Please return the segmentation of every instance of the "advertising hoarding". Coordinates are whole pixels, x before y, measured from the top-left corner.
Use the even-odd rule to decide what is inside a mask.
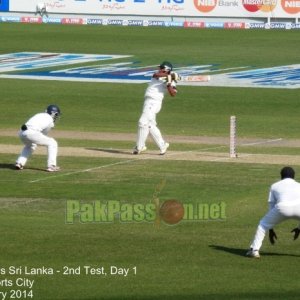
[[[300,18],[300,0],[49,0],[44,2],[49,13],[76,14],[122,15],[135,15],[193,17],[229,17],[252,18]],[[10,0],[9,10],[13,12],[34,12],[38,3],[42,1],[30,0],[23,1],[15,0]]]

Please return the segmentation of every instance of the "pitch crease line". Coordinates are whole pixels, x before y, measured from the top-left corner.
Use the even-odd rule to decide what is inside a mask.
[[[140,158],[136,159],[132,159],[124,161],[120,161],[118,162],[100,166],[92,168],[82,170],[66,173],[55,175],[50,177],[46,177],[30,181],[28,182],[30,183],[34,183],[42,181],[45,181],[49,179],[61,177],[67,176],[75,174],[83,173],[91,171],[105,168],[114,166],[128,163],[136,161],[143,159],[144,158]]]
[[[272,143],[284,140],[281,138],[277,138],[279,139],[273,139],[259,142],[247,143],[241,144],[240,146],[249,146],[263,144]],[[238,146],[240,145],[236,145]]]
[[[91,171],[105,168],[114,166],[133,162],[145,159],[148,159],[145,157],[139,157],[141,158],[132,159],[124,161],[120,161],[118,162],[100,166],[98,167],[91,168],[77,171],[66,173],[55,175],[50,177],[46,177],[30,181],[28,182],[30,183],[34,183],[38,182],[45,181],[52,178],[56,178],[77,174],[83,173]],[[212,147],[203,149],[200,150],[205,151],[220,148],[227,147],[225,146],[220,146],[216,147]],[[192,150],[190,151],[188,151],[182,152],[182,154],[190,152],[195,152]],[[172,155],[171,153],[168,155]]]
[[[168,154],[168,156],[175,155],[184,155],[182,154],[197,152],[202,151],[206,151],[229,147],[229,145],[220,145],[222,146],[209,147],[201,149],[195,150],[184,151],[177,153],[172,153]],[[244,143],[236,146],[252,146],[256,145],[272,143],[281,141],[284,139],[280,138],[277,138],[279,139],[270,139],[258,142],[248,143]],[[224,159],[227,159],[225,158],[218,158],[210,161],[216,161]],[[246,154],[242,157],[254,155],[252,154]],[[228,159],[231,159],[229,156]]]
[[[77,174],[88,172],[94,170],[96,170],[105,168],[110,167],[117,165],[125,164],[145,159],[147,159],[146,157],[142,157],[140,158],[132,159],[124,161],[120,161],[118,162],[87,169],[72,172],[55,175],[50,177],[46,177],[30,181],[28,182],[30,183],[34,183],[42,181],[45,181],[52,178],[56,178]],[[177,155],[195,152],[200,151],[206,151],[228,147],[228,145],[221,145],[223,146],[209,147],[203,149],[195,150],[183,151],[180,153],[170,153],[169,156],[173,155]],[[278,139],[268,140],[260,142],[252,143],[248,143],[242,144],[239,146],[248,146],[262,144],[275,142],[280,141],[283,139],[281,138]],[[216,161],[224,159],[225,158],[219,158],[210,161]],[[246,155],[249,156],[253,154],[251,154]]]

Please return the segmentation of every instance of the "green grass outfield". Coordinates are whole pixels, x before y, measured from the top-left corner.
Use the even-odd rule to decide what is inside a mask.
[[[33,155],[24,171],[18,172],[12,169],[17,154],[13,151],[0,151],[0,239],[1,243],[0,262],[0,293],[15,290],[22,290],[22,300],[31,288],[15,285],[18,278],[33,280],[33,299],[43,300],[100,299],[108,300],[213,299],[299,299],[299,277],[300,241],[293,241],[290,231],[297,224],[290,220],[276,229],[279,240],[275,246],[271,246],[266,239],[261,252],[261,260],[253,260],[243,257],[260,218],[266,211],[269,185],[279,178],[279,171],[282,165],[277,163],[239,163],[238,159],[233,161],[197,161],[160,159],[59,155],[62,172],[53,174],[44,173],[45,155]],[[266,30],[201,30],[170,28],[131,28],[115,27],[0,24],[0,54],[27,51],[102,54],[130,54],[145,65],[158,63],[167,59],[179,65],[218,63],[225,67],[253,66],[264,67],[299,63],[300,34],[296,31]],[[21,145],[16,136],[19,127],[29,117],[54,101],[62,108],[63,115],[55,131],[70,131],[70,136],[57,140],[61,147],[122,149],[129,152],[134,145],[135,140],[90,140],[88,134],[92,132],[118,133],[125,135],[136,132],[137,122],[141,109],[145,84],[74,83],[70,82],[0,79],[1,98],[0,103],[0,147]],[[238,120],[238,137],[243,138],[294,141],[299,137],[299,90],[195,87],[180,86],[176,99],[167,99],[157,121],[164,135],[179,136],[200,136],[228,138],[229,115],[236,115]],[[161,202],[174,198],[185,204],[226,204],[225,218],[206,220],[186,220],[171,226],[161,221],[159,228],[153,221],[119,221],[120,215],[112,222],[91,222],[76,215],[73,224],[66,224],[68,202],[72,199],[88,208],[96,202],[118,201],[128,205],[152,203],[156,194]],[[243,146],[237,149],[243,154],[288,155],[297,159],[300,149],[296,146],[279,147],[271,143],[266,145]],[[178,143],[171,144],[170,151],[196,152],[204,148],[223,147],[221,151],[227,156],[228,149],[221,144]],[[54,275],[24,275],[26,269],[43,267],[54,269]],[[105,269],[108,275],[85,274],[85,266]],[[109,274],[111,266],[130,269],[127,276]],[[87,138],[72,138],[72,131],[85,132]],[[23,274],[9,274],[9,267],[21,268]],[[78,270],[82,273],[63,275],[66,270]],[[295,165],[296,175],[300,172],[300,165]],[[16,133],[8,136],[4,134],[5,130]],[[151,152],[156,150],[153,144],[149,144]],[[10,279],[13,286],[5,286]]]

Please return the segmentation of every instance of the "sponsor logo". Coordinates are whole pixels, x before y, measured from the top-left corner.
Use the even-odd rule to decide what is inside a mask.
[[[204,28],[205,26],[205,22],[191,22],[185,21],[184,23],[184,27],[191,28]]]
[[[249,29],[264,29],[265,27],[265,23],[247,23],[246,28]]]
[[[288,66],[281,66],[277,67],[260,69],[250,70],[239,72],[220,74],[213,76],[210,85],[217,86],[238,86],[242,87],[281,88],[289,88],[293,89],[300,88],[300,65],[290,65]]]
[[[79,18],[62,18],[61,21],[62,24],[80,24],[78,25],[86,23],[84,20],[85,19]]]
[[[222,22],[206,22],[205,25],[206,28],[224,28],[224,23]]]
[[[57,1],[47,2],[46,4],[47,10],[60,9],[67,7],[65,6],[67,5],[63,3],[63,0],[59,0]]]
[[[42,17],[21,17],[21,22],[24,23],[42,23],[43,21]]]
[[[175,21],[170,22],[166,21],[165,24],[166,27],[183,27],[184,25],[184,23],[182,22],[173,22]]]
[[[198,11],[203,12],[207,13],[210,12],[215,9],[215,8],[217,4],[217,0],[194,0],[194,5]]]
[[[128,23],[129,26],[143,26],[143,21],[141,20],[129,20]]]
[[[143,26],[143,21],[141,20],[123,20],[123,21],[122,25],[125,26]]]
[[[217,5],[221,7],[230,7],[232,8],[240,6],[238,0],[194,0],[194,4],[195,8],[201,12],[207,13],[210,12],[215,9]]]
[[[102,6],[102,10],[113,11],[120,11],[125,9],[127,7],[124,5],[122,5],[118,3],[114,3],[112,4],[103,4]]]
[[[87,24],[92,25],[101,25],[103,22],[103,20],[101,19],[87,19]]]
[[[20,22],[21,20],[21,18],[20,17],[10,16],[2,16],[4,17],[0,17],[0,20],[3,22]]]
[[[115,19],[109,19],[107,23],[107,25],[123,25],[123,20],[117,20],[119,19],[113,20]]]
[[[239,6],[239,2],[237,0],[231,1],[219,0],[218,6],[219,5],[221,7],[237,7]]]
[[[245,28],[245,23],[235,22],[225,22],[224,24],[224,28],[229,29],[241,29]]]
[[[70,64],[83,63],[97,61],[102,61],[106,60],[122,58],[131,56],[117,55],[97,55],[58,53],[29,52],[21,52],[17,53],[6,54],[0,55],[0,73],[7,72],[25,70],[29,70],[41,68],[53,67],[62,65],[65,66]]]
[[[48,17],[50,18],[46,17],[43,17],[43,23],[56,24],[61,24],[61,18],[54,18]]]
[[[288,24],[285,23],[270,23],[270,28],[273,29],[286,29],[286,25]]]
[[[149,20],[148,23],[147,27],[148,26],[164,26],[165,24],[165,22],[163,21],[153,21]]]
[[[167,11],[169,13],[183,11],[184,9],[185,8],[178,6],[180,5],[164,5],[161,7],[161,11]]]
[[[260,11],[265,12],[269,12],[273,11],[277,4],[277,0],[242,0],[243,5],[246,10],[250,12],[255,12]]]
[[[285,11],[290,14],[296,14],[300,12],[300,0],[281,0],[281,5],[284,11]]]

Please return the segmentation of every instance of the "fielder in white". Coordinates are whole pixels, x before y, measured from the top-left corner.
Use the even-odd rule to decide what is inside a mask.
[[[61,114],[59,107],[56,105],[49,105],[45,112],[36,114],[32,117],[23,125],[21,127],[19,134],[20,139],[25,145],[21,153],[17,159],[15,166],[17,170],[22,170],[26,164],[27,161],[37,147],[39,145],[46,146],[48,154],[47,166],[46,170],[49,172],[54,172],[59,171],[60,168],[57,165],[57,159],[58,145],[55,139],[47,136],[48,132],[55,126],[55,122]]]
[[[269,206],[269,211],[260,221],[253,240],[247,253],[246,256],[254,258],[259,258],[260,256],[259,252],[266,234],[269,229],[269,240],[273,245],[277,236],[274,230],[274,226],[288,219],[295,219],[300,221],[300,183],[294,180],[295,172],[292,167],[284,167],[281,171],[281,180],[275,183],[271,186],[268,200]],[[300,231],[300,224],[290,232],[294,232],[294,240],[298,238]]]
[[[133,154],[139,154],[147,150],[146,143],[147,138],[149,134],[153,139],[156,144],[160,150],[160,155],[164,155],[169,147],[169,143],[165,142],[157,125],[156,120],[156,116],[161,109],[163,100],[166,93],[168,93],[173,97],[177,94],[176,83],[179,78],[178,74],[172,71],[173,67],[170,62],[165,61],[159,65],[159,70],[153,74],[152,78],[145,92],[144,98],[144,102],[143,111],[138,123],[138,130],[136,146],[133,151]]]

